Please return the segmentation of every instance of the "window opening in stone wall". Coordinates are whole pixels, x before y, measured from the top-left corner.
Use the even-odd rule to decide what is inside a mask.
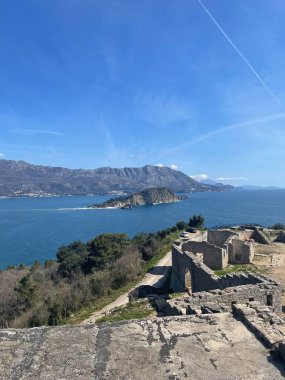
[[[274,295],[270,294],[268,295],[267,296],[267,305],[269,306],[273,306],[273,296]]]

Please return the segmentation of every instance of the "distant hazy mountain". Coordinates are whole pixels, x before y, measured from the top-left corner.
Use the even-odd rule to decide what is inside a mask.
[[[107,167],[89,170],[81,169],[70,169],[59,167],[53,167],[29,164],[23,161],[2,160],[0,162],[0,196],[34,196],[57,195],[73,195],[106,194],[120,192],[130,193],[153,187],[166,187],[176,192],[227,191],[228,187],[215,186],[199,183],[182,172],[165,167],[152,166],[148,165],[141,168],[121,168],[119,169]]]
[[[229,186],[229,188],[228,190],[234,189],[235,190],[276,190],[281,189],[275,186],[262,186],[248,185],[244,185],[236,187],[234,187],[230,185],[226,185],[221,183],[218,183],[214,180],[210,179],[207,179],[199,181],[199,183],[209,185],[213,185],[216,187],[222,186],[222,189],[223,187],[226,191],[226,187]]]
[[[240,189],[245,190],[276,190],[280,189],[280,188],[273,186],[261,186],[247,185],[243,185],[245,186],[241,186]]]
[[[207,179],[199,181],[201,183],[211,185],[215,185],[216,183],[217,182],[211,179]]]
[[[234,189],[234,187],[230,185],[226,185],[222,183],[218,183],[215,181],[211,179],[207,179],[205,180],[199,181],[199,183],[207,185],[211,185],[221,189],[224,189],[220,191],[225,191]]]

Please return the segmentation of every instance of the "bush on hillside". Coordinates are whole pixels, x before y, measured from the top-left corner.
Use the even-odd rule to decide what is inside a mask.
[[[204,217],[201,215],[193,215],[189,220],[189,226],[191,227],[198,228],[200,229],[204,227]]]
[[[180,221],[176,223],[176,228],[177,226],[178,230],[186,230],[188,228],[188,224],[187,223],[183,221]]]

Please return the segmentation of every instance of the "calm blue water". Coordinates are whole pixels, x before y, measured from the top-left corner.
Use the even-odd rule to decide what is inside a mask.
[[[248,191],[221,193],[199,193],[191,194],[189,199],[178,203],[136,208],[129,210],[115,210],[81,209],[91,204],[105,201],[108,197],[104,196],[84,197],[73,197],[0,199],[0,268],[21,263],[30,264],[36,260],[43,261],[54,257],[59,246],[77,240],[87,241],[96,235],[105,232],[126,232],[130,237],[139,232],[143,231],[147,232],[156,231],[174,225],[176,221],[183,220],[187,221],[191,215],[200,213],[205,217],[207,227],[238,223],[258,223],[264,225],[271,225],[277,222],[285,223],[285,190],[277,190],[273,191]]]

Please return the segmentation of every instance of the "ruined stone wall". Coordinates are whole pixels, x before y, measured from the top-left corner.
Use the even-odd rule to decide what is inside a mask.
[[[263,244],[269,244],[266,236],[262,231],[246,229],[245,230],[233,231],[229,229],[223,230],[211,230],[207,231],[207,240],[201,241],[201,237],[198,237],[200,241],[189,239],[180,245],[181,250],[203,255],[203,263],[213,270],[224,269],[229,264],[247,264],[252,263],[255,252],[255,240]]]
[[[189,261],[190,265],[191,279],[191,286],[192,292],[208,291],[210,290],[219,288],[219,277],[215,275],[213,271],[208,267],[200,260],[195,257],[192,253],[185,252],[185,258],[187,258],[187,264]]]
[[[249,240],[251,239],[254,231],[252,230],[239,230],[237,231],[238,237],[239,239],[244,241]]]
[[[239,272],[235,273],[227,274],[223,276],[218,276],[200,260],[191,253],[187,252],[184,252],[185,257],[183,262],[190,266],[191,275],[192,283],[192,293],[198,292],[205,291],[216,289],[224,290],[223,289],[235,287],[243,285],[254,285],[263,283],[268,284],[277,284],[268,278],[261,275],[248,272]]]
[[[270,240],[269,239],[264,232],[261,231],[256,229],[256,230],[253,231],[251,238],[255,240],[257,243],[269,245],[270,244]]]
[[[263,281],[253,274],[246,274],[242,273],[225,275],[221,277],[215,275],[213,271],[207,266],[197,257],[193,253],[181,250],[181,248],[173,244],[172,251],[172,268],[171,287],[174,292],[182,292],[191,287],[192,292],[206,291],[214,289],[223,289],[227,287],[232,287],[247,284],[253,284]]]
[[[186,251],[194,253],[194,254],[201,253],[203,254],[203,261],[205,265],[214,270],[218,269],[222,269],[226,267],[228,263],[228,258],[227,249],[218,247],[216,245],[208,243],[207,241],[200,242],[189,240],[182,244],[182,251]]]
[[[248,272],[237,272],[235,273],[230,273],[223,276],[219,277],[219,289],[224,289],[230,287],[234,287],[242,285],[254,285],[266,281],[258,275]]]
[[[207,235],[207,239],[208,243],[213,244],[219,247],[223,247],[223,246],[229,238],[229,237],[234,236],[238,237],[238,233],[237,235],[235,232],[228,230],[208,230]]]
[[[275,242],[285,243],[285,235],[284,231],[281,231],[278,235],[274,241]]]
[[[225,289],[245,285],[256,285],[263,284],[266,286],[273,286],[274,290],[277,285],[275,282],[265,277],[258,274],[248,273],[243,273],[243,272],[224,275],[219,277],[197,257],[193,253],[181,250],[181,246],[173,245],[172,250],[172,268],[171,287],[174,292],[184,292],[186,289],[191,287],[192,293],[207,291],[218,289],[222,290]]]
[[[261,244],[270,244],[270,240],[266,235],[261,229],[255,228],[257,229],[248,229],[240,230],[237,232],[239,240],[244,240],[244,241],[252,239]]]
[[[193,293],[191,297],[185,297],[181,299],[173,299],[167,301],[169,308],[163,310],[167,310],[173,315],[187,314],[208,313],[230,311],[233,304],[245,304],[249,302],[257,302],[263,305],[270,306],[274,312],[281,312],[281,287],[277,284],[273,282],[269,282],[267,283],[262,283],[255,285],[243,285],[222,290],[217,289],[206,292],[201,292]]]
[[[180,247],[173,245],[172,248],[172,268],[171,287],[173,291],[178,292],[184,292],[186,288],[191,287],[193,293],[194,292],[205,290],[216,289],[218,286],[218,281],[219,277],[215,275],[213,271],[209,268],[200,260],[191,253],[182,251]]]
[[[228,255],[229,263],[232,264],[247,264],[251,263],[254,257],[255,250],[254,247],[254,240],[244,241],[237,239],[231,239],[229,240],[231,241],[226,244],[228,248]]]
[[[184,292],[186,288],[185,278],[187,270],[188,272],[191,267],[191,264],[187,263],[184,258],[184,254],[181,250],[178,245],[173,245],[172,248],[172,265],[171,282],[170,286],[173,291],[178,292]]]

